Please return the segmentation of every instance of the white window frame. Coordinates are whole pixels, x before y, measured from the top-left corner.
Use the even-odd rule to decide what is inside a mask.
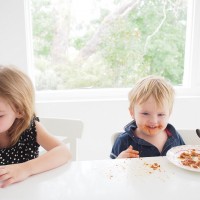
[[[198,12],[200,9],[200,0],[189,0],[187,19],[186,43],[185,48],[185,64],[184,71],[183,86],[179,86],[175,87],[177,97],[186,96],[190,97],[195,96],[200,96],[200,42],[199,38],[200,32],[200,12]],[[82,100],[84,101],[109,99],[112,100],[127,99],[127,95],[130,88],[109,88],[105,89],[81,89],[50,91],[36,91],[36,100],[40,102],[41,101],[78,101]],[[30,7],[28,1],[25,0],[24,3],[28,11],[26,15],[28,26],[27,32],[29,41],[27,42],[32,43],[30,37],[31,33],[30,22]],[[30,48],[30,52],[32,55],[33,50]],[[28,63],[33,63],[32,60]],[[33,57],[29,56],[29,59]],[[30,67],[34,65],[29,65]],[[29,75],[33,75],[33,73]],[[32,45],[29,46],[32,47]]]
[[[199,14],[200,6],[200,1],[198,0],[191,0],[193,1],[189,1],[188,10],[187,30],[186,34],[185,61],[185,68],[184,73],[183,86],[189,88],[193,89],[197,89],[197,93],[199,94],[200,82],[200,77],[199,79],[200,71],[200,42],[199,38],[200,30],[200,12]]]

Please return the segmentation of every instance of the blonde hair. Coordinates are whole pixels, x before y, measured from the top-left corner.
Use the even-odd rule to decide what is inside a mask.
[[[173,106],[175,92],[172,85],[166,80],[162,77],[153,75],[150,75],[138,81],[132,90],[128,94],[130,105],[129,109],[133,110],[135,104],[141,104],[148,100],[150,96],[154,96],[153,97],[156,101],[158,106],[163,106],[164,103],[168,103],[170,113],[171,113]]]
[[[35,94],[33,85],[29,77],[24,73],[18,69],[14,66],[1,66],[0,64],[0,97],[7,101],[8,103],[14,111],[20,113],[21,117],[16,119],[11,127],[8,131],[8,135],[10,139],[10,143],[9,146],[16,144],[16,143],[23,132],[28,128],[29,128],[31,120],[35,114]]]

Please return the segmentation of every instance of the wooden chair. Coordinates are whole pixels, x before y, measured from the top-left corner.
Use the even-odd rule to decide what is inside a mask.
[[[59,118],[51,118],[39,117],[40,121],[43,125],[49,132],[50,133],[56,136],[60,139],[65,143],[69,145],[69,148],[72,155],[72,160],[76,160],[77,158],[77,139],[80,138],[81,138],[83,130],[83,123],[81,120],[77,119]]]

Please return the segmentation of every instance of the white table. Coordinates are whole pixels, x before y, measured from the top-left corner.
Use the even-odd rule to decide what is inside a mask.
[[[159,199],[166,200],[186,200],[190,199],[195,200],[200,200],[200,173],[186,170],[178,167],[169,162],[166,157],[156,157],[152,158],[144,158],[109,160],[83,161],[74,161],[68,164],[47,172],[33,176],[24,181],[0,190],[0,199],[5,200],[85,200],[107,200],[111,199],[116,200],[155,200]],[[154,163],[160,164],[160,169],[154,170],[149,166]]]

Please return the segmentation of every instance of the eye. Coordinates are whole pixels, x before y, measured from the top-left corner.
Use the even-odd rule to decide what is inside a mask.
[[[161,117],[165,116],[165,114],[164,113],[160,113],[160,114],[157,115]]]
[[[146,115],[145,116],[150,114],[146,113],[148,112],[143,112],[142,115]]]

